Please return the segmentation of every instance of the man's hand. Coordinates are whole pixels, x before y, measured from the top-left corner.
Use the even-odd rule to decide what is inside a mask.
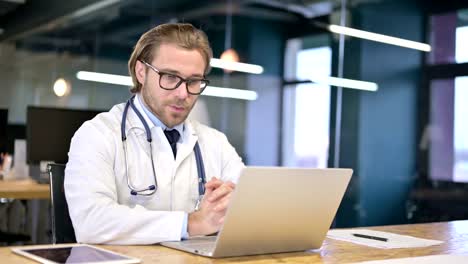
[[[235,184],[231,182],[224,182],[214,177],[210,181],[205,184],[205,194],[198,211],[190,213],[188,219],[188,232],[190,236],[211,234],[217,232],[223,224],[227,208],[231,195],[235,188]]]

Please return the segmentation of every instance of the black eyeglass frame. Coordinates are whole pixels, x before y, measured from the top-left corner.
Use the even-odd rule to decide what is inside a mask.
[[[155,72],[159,74],[160,76],[159,81],[159,85],[162,89],[169,90],[174,90],[178,88],[182,83],[185,83],[186,88],[187,92],[188,93],[192,95],[198,95],[202,94],[202,93],[209,84],[209,80],[204,78],[198,79],[192,79],[188,78],[186,79],[176,74],[166,72],[158,70],[152,65],[143,60],[139,60],[140,62],[144,64]],[[175,76],[181,80],[176,84],[174,88],[170,88],[164,87],[161,84],[161,80],[163,75],[170,75]],[[189,82],[194,81],[194,80],[199,81],[205,82],[205,86],[202,88],[200,88],[200,92],[198,93],[191,92],[189,89]]]

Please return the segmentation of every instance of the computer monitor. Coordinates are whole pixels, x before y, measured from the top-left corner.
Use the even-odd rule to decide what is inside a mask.
[[[16,124],[8,123],[6,133],[6,152],[12,154],[14,153],[14,146],[15,140],[26,140],[26,125],[24,124]]]
[[[28,164],[38,164],[42,161],[53,161],[59,163],[66,163],[68,160],[68,155],[71,139],[76,131],[84,122],[93,118],[104,110],[84,110],[57,108],[28,106],[27,111],[27,160]]]
[[[7,134],[8,114],[8,109],[0,109],[0,153],[2,152],[6,152],[7,150],[6,146],[7,144]]]

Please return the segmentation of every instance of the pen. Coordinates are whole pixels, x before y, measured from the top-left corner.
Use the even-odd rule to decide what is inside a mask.
[[[356,237],[358,237],[363,238],[376,240],[386,242],[389,240],[386,238],[375,236],[362,234],[356,233],[351,234]]]

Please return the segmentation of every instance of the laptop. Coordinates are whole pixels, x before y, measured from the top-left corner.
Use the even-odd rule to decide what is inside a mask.
[[[349,169],[317,169],[274,167],[246,167],[242,172],[228,208],[223,226],[217,236],[205,237],[196,237],[186,240],[160,243],[164,246],[213,258],[300,251],[320,248],[327,233],[350,180],[353,171]]]

